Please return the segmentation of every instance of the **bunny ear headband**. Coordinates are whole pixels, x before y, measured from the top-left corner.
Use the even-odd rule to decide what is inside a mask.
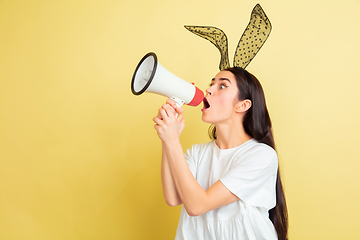
[[[244,32],[237,46],[234,57],[234,61],[233,66],[238,67],[245,69],[250,62],[255,56],[267,39],[271,31],[272,27],[270,21],[267,17],[265,13],[259,4],[257,4],[252,11],[251,16],[249,23]],[[227,38],[224,32],[220,29],[214,27],[202,26],[185,26],[185,28],[197,35],[208,40],[216,46],[220,52],[221,56],[219,67],[220,71],[230,67],[229,63],[228,50],[228,45]]]

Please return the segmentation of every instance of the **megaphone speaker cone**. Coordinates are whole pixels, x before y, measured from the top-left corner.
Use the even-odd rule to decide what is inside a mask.
[[[150,52],[143,57],[137,66],[132,79],[131,88],[133,95],[139,95],[145,92],[149,92],[159,94],[175,100],[179,105],[186,104],[193,106],[197,106],[202,102],[204,97],[204,93],[199,89],[192,84],[180,78],[169,71],[160,64],[155,53]]]
[[[133,94],[135,95],[139,95],[145,92],[148,87],[150,86],[155,74],[157,67],[158,62],[156,54],[152,52],[150,52],[143,57],[138,64],[136,68],[132,78],[131,89]]]

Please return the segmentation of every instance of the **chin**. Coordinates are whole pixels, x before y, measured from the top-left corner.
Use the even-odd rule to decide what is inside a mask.
[[[204,113],[202,113],[202,121],[208,123],[205,116],[204,117]]]
[[[214,122],[212,121],[211,120],[208,115],[207,117],[206,114],[203,113],[202,116],[202,120],[203,122],[212,124]]]

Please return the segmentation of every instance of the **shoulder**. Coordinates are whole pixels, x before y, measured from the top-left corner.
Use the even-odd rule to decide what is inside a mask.
[[[269,164],[273,163],[277,165],[278,160],[276,151],[271,147],[263,143],[259,143],[259,142],[253,139],[252,139],[241,154],[241,158],[242,162],[250,161],[254,163],[259,163],[268,165]]]
[[[185,158],[189,166],[195,166],[195,168],[203,158],[208,159],[211,154],[211,142],[207,142],[209,143],[204,143],[196,144],[189,148],[184,155]],[[193,171],[194,177],[195,175]]]
[[[246,153],[252,155],[250,154],[263,155],[269,155],[273,156],[277,155],[276,151],[271,147],[263,143],[259,143],[259,142],[253,139],[250,141],[252,141],[247,149]]]
[[[209,150],[213,147],[213,141],[211,141],[211,142],[195,144],[187,150],[187,154],[193,155],[196,154],[200,154]]]

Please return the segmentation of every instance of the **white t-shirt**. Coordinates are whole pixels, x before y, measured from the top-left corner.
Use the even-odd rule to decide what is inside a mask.
[[[274,227],[268,216],[268,211],[276,205],[276,189],[275,189],[278,165],[277,155],[275,150],[265,144],[259,143],[256,140],[252,139],[239,146],[229,149],[220,150],[214,141],[204,144],[197,144],[192,146],[185,154],[185,158],[192,173],[203,189],[206,190],[219,180],[234,194],[240,199],[233,203],[194,217],[189,216],[183,206],[181,212],[175,240],[226,240],[239,239],[244,240],[263,239],[270,240],[277,239],[277,235]]]

